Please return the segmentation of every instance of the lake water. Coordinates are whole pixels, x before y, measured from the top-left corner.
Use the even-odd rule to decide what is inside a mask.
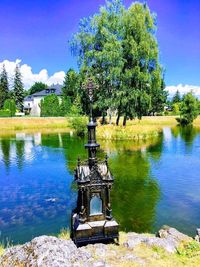
[[[164,224],[170,225],[187,234],[194,236],[196,228],[200,226],[200,131],[194,128],[164,128],[161,136],[155,140],[148,141],[148,143],[138,144],[131,141],[103,142],[98,156],[103,157],[105,152],[109,154],[109,164],[116,181],[112,193],[112,201],[113,215],[120,224],[121,230],[125,231],[148,232],[154,232]],[[78,155],[84,160],[88,155],[84,148],[84,140],[72,137],[68,134],[25,134],[20,133],[0,138],[0,241],[16,243],[22,243],[29,240],[38,235],[59,233],[61,229],[70,227],[70,214],[76,203],[76,187],[73,181],[73,173]]]

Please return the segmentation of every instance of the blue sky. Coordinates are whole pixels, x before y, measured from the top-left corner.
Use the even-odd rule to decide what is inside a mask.
[[[79,20],[84,17],[91,15],[98,11],[100,5],[104,4],[105,0],[33,0],[35,1],[21,0],[16,1],[10,0],[0,0],[0,23],[1,27],[0,34],[0,62],[7,60],[14,63],[17,59],[21,59],[21,65],[25,64],[31,68],[31,72],[37,74],[43,69],[48,71],[47,75],[51,76],[56,72],[62,71],[66,72],[68,68],[72,67],[76,68],[76,59],[72,57],[68,43],[73,33],[77,32]],[[199,62],[200,58],[200,17],[199,13],[200,7],[200,0],[163,0],[149,0],[147,2],[153,12],[157,13],[158,29],[157,34],[160,50],[160,60],[162,64],[166,69],[166,84],[175,86],[179,84],[200,86]],[[133,2],[129,0],[124,0],[124,3],[127,7]]]

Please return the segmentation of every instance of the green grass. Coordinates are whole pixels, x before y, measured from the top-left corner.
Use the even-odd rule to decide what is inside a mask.
[[[162,131],[162,127],[158,126],[140,125],[128,125],[125,127],[121,126],[105,125],[103,126],[98,126],[97,131],[97,139],[112,140],[136,140],[134,141],[145,140],[151,138],[157,137]]]
[[[0,244],[0,256],[3,254],[5,249],[4,248],[3,244]]]
[[[113,123],[112,125],[99,125],[97,128],[97,138],[104,140],[146,140],[158,136],[164,126],[173,126],[177,125],[176,116],[153,116],[151,117],[143,117],[141,121],[137,120],[127,121],[127,126],[125,127],[122,126],[122,117],[119,126],[117,126]],[[70,118],[58,117],[59,118],[52,117],[54,118],[21,117],[23,118],[0,118],[0,134],[3,135],[12,134],[19,131],[31,133],[36,132],[46,133],[61,132],[68,132],[73,131],[70,127]],[[194,126],[200,128],[200,115],[194,122]],[[112,122],[115,122],[116,118],[113,118]]]
[[[195,267],[199,266],[200,258],[200,243],[195,241],[185,242],[181,243],[176,253],[172,254],[167,252],[163,249],[155,246],[153,247],[146,246],[145,244],[140,244],[132,249],[123,246],[124,242],[126,242],[128,237],[127,233],[120,232],[119,237],[119,246],[112,244],[107,244],[107,250],[106,255],[104,259],[108,265],[119,267],[128,267],[141,266],[133,261],[124,260],[124,256],[128,254],[135,256],[141,259],[145,262],[145,266],[152,267],[158,266],[161,267],[173,267],[171,266],[181,267],[185,266],[190,267]],[[70,233],[69,229],[62,229],[60,233],[59,233],[57,237],[66,240],[70,240]],[[93,257],[97,260],[102,260],[101,255],[95,253],[95,248],[92,246],[88,246],[87,248],[91,253]],[[5,250],[3,245],[1,243],[0,248],[0,257]],[[18,267],[20,265],[14,265]]]
[[[70,239],[70,230],[68,229],[63,228],[62,230],[61,228],[61,230],[57,237],[61,239],[68,240]]]

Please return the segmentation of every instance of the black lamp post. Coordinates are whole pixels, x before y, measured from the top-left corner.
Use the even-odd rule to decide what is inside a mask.
[[[97,124],[98,123],[94,122],[93,113],[93,93],[95,89],[96,88],[97,88],[91,78],[90,79],[89,77],[88,82],[86,85],[87,91],[88,89],[88,94],[90,102],[90,116],[88,126],[87,124],[88,130],[88,142],[85,146],[88,150],[89,165],[90,169],[95,165],[96,161],[96,152],[98,147],[100,147],[100,145],[96,143],[96,128]]]
[[[82,162],[78,158],[78,164],[75,173],[75,179],[78,185],[78,189],[77,208],[72,212],[71,229],[71,236],[77,246],[89,243],[111,241],[118,238],[118,228],[119,226],[112,216],[111,202],[110,199],[110,193],[114,179],[109,169],[107,158],[103,161],[98,161],[96,157],[97,148],[101,145],[96,143],[96,129],[97,123],[94,121],[92,112],[93,96],[93,91],[96,87],[92,80],[88,79],[86,86],[90,102],[90,115],[89,122],[87,126],[88,130],[88,142],[85,146],[88,150],[88,159],[86,162]]]

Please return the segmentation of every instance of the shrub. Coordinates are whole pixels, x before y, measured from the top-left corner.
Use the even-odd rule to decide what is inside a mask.
[[[9,110],[0,110],[0,117],[10,117],[11,115]]]
[[[177,251],[179,255],[189,257],[189,258],[200,255],[200,245],[199,243],[195,241],[192,241],[188,243],[182,243],[179,247]]]
[[[12,99],[7,99],[4,103],[4,110],[9,110],[10,111],[10,115],[11,117],[15,116],[16,110],[16,105],[14,100]]]
[[[51,95],[44,97],[44,98],[41,102],[41,117],[46,117],[50,116],[53,117],[60,116],[60,105],[58,96],[54,95],[56,94],[51,94]]]
[[[191,92],[183,96],[183,98],[182,102],[180,106],[180,118],[177,119],[178,122],[182,125],[187,125],[192,124],[194,119],[196,119],[199,113],[199,105],[198,100],[196,97],[195,98]]]
[[[69,98],[62,98],[62,101],[60,105],[60,116],[65,116],[70,114],[71,108],[71,103]]]
[[[172,106],[172,110],[174,115],[179,115],[180,113],[180,103],[174,103]]]
[[[74,132],[78,135],[76,136],[81,136],[81,137],[85,136],[87,132],[87,128],[86,126],[88,119],[87,121],[87,117],[73,117],[70,121],[70,127],[76,131]]]

